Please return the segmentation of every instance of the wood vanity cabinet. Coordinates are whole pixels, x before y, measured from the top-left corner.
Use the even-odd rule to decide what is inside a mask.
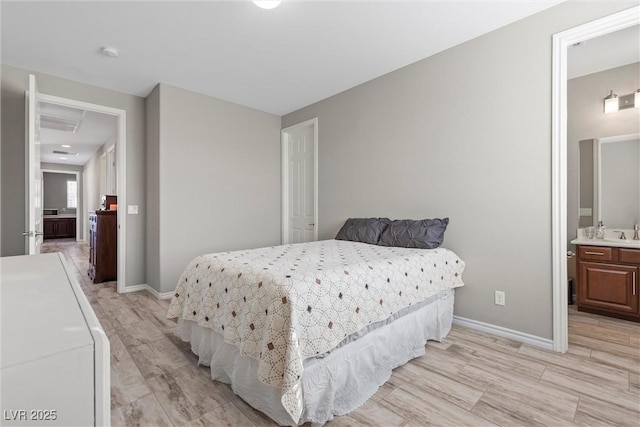
[[[577,247],[578,253],[578,274],[577,305],[579,311],[590,312],[623,318],[629,320],[640,321],[640,307],[639,300],[640,286],[639,282],[640,272],[640,249],[598,246],[584,246],[580,245]]]
[[[63,238],[76,237],[76,218],[43,218],[43,230],[45,239],[56,238]]]
[[[117,211],[97,211],[89,213],[89,242],[90,246],[88,275],[92,279],[94,283],[101,283],[107,281],[116,280],[117,272]]]

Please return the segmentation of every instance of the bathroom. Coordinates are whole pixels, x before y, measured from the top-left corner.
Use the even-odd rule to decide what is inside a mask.
[[[568,151],[567,155],[568,167],[567,192],[569,303],[577,302],[578,310],[640,322],[639,292],[640,270],[640,241],[637,230],[640,220],[640,34],[637,25],[629,28],[575,45],[569,49],[568,92]]]

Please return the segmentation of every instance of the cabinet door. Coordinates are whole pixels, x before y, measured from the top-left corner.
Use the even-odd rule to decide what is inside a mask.
[[[595,307],[623,312],[638,313],[638,298],[637,293],[638,268],[630,266],[585,262],[580,262],[580,287],[578,295],[579,303]]]
[[[69,221],[65,219],[60,219],[56,221],[57,223],[57,229],[56,236],[59,237],[70,237],[70,232]]]
[[[57,237],[75,237],[75,219],[71,218],[61,219],[57,220]]]
[[[56,229],[55,225],[56,225],[55,221],[50,219],[45,219],[43,222],[43,229],[44,237],[45,239],[50,238],[56,237]]]
[[[68,226],[67,224],[68,229],[69,237],[74,238],[76,237],[76,219],[72,218],[69,219],[67,221]]]

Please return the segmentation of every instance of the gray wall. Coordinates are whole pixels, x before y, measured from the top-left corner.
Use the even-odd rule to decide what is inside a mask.
[[[578,153],[579,159],[577,167],[579,176],[578,183],[579,188],[574,189],[568,186],[568,192],[574,191],[579,194],[579,208],[591,208],[591,216],[579,216],[578,227],[582,228],[594,225],[594,216],[596,213],[594,203],[594,156],[593,149],[594,139],[585,140],[579,141]],[[568,234],[575,237],[576,233],[576,227],[572,227],[575,219],[575,212],[568,211]],[[570,198],[574,197],[573,193]]]
[[[640,88],[640,63],[635,63],[569,80],[567,85],[568,97],[567,160],[567,182],[568,188],[567,193],[568,241],[575,239],[579,221],[578,201],[579,189],[579,141],[583,140],[636,133],[640,133],[640,115],[636,108],[626,109],[613,113],[603,114],[603,99],[612,88],[619,96],[629,94]]]
[[[167,85],[161,83],[153,92],[147,101],[149,116],[157,114],[160,120],[148,116],[150,127],[147,140],[148,164],[148,246],[157,245],[159,249],[158,260],[148,258],[148,267],[159,266],[159,273],[152,271],[148,272],[149,285],[161,292],[173,291],[180,275],[192,257],[207,253],[280,244],[280,117]],[[152,164],[157,157],[159,168]]]
[[[127,166],[127,203],[139,205],[140,215],[127,215],[126,256],[127,262],[126,285],[137,285],[145,282],[145,227],[144,222],[145,204],[145,102],[143,98],[34,72],[37,79],[40,93],[47,94],[122,109],[127,111]],[[2,64],[1,80],[2,124],[1,134],[2,140],[1,155],[2,201],[1,212],[2,238],[0,255],[4,256],[24,254],[24,241],[20,233],[25,229],[25,91],[28,87],[28,70],[20,69]]]
[[[456,293],[456,315],[509,328],[545,338],[552,338],[551,207],[551,67],[553,34],[629,7],[635,3],[583,3],[567,2],[285,116],[282,121],[283,128],[315,117],[319,117],[319,238],[332,238],[347,217],[376,216],[399,218],[451,217],[444,244],[466,260],[465,287]],[[506,291],[506,307],[494,306],[493,295],[495,289]]]
[[[59,214],[76,214],[76,208],[67,208],[67,181],[76,181],[75,175],[70,174],[45,172],[43,174],[43,208],[54,208],[59,209]]]

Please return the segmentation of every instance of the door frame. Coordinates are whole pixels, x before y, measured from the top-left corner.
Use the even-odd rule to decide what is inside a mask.
[[[25,255],[39,254],[41,245],[44,240],[44,227],[42,215],[43,204],[42,189],[42,182],[39,133],[40,128],[39,111],[40,95],[37,84],[37,80],[34,74],[28,74],[28,88],[25,93],[25,210],[25,231],[21,234],[26,237],[25,246]],[[39,238],[43,240],[38,243]]]
[[[289,229],[289,216],[288,214],[290,205],[289,194],[290,185],[289,178],[289,154],[290,134],[294,131],[301,128],[312,126],[314,138],[314,235],[314,240],[318,240],[318,144],[318,117],[281,129],[281,150],[282,158],[281,171],[282,175],[281,177],[282,185],[281,192],[282,208],[281,215],[282,219],[281,224],[281,236],[282,244],[287,244],[290,242]]]
[[[567,79],[568,49],[571,45],[627,28],[640,23],[640,7],[636,6],[614,14],[570,29],[553,35],[552,100],[552,267],[553,309],[553,351],[564,353],[568,350],[568,311],[567,280],[567,160]]]
[[[81,227],[78,212],[82,208],[84,201],[84,194],[78,191],[77,199],[76,216],[76,242],[84,241],[83,236],[80,232]],[[74,171],[61,169],[49,168],[41,169],[41,173],[54,173],[72,175],[76,176],[76,180],[79,191],[80,178],[80,171]],[[44,179],[43,181],[43,200],[44,198]],[[84,181],[83,183],[83,191],[84,189]],[[83,217],[83,223],[84,221],[84,215]],[[44,209],[44,203],[43,206]]]
[[[117,293],[123,293],[126,287],[126,205],[127,207],[126,191],[126,110],[116,108],[77,100],[39,93],[39,101],[110,115],[115,116],[117,120],[116,144],[117,170],[118,205],[117,218],[118,227],[117,234]]]

